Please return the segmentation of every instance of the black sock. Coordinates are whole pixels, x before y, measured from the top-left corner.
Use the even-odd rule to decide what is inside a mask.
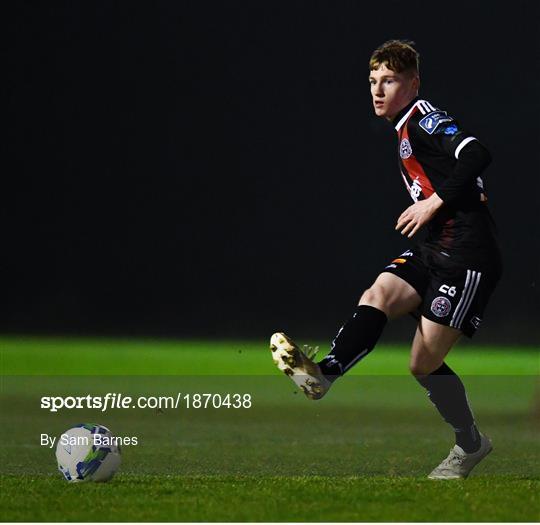
[[[379,338],[387,321],[387,315],[379,309],[366,305],[357,306],[355,313],[342,327],[332,343],[331,351],[322,361],[318,363],[322,371],[330,380],[334,380],[343,374],[373,349]]]
[[[480,447],[480,437],[467,398],[464,386],[460,379],[449,366],[444,363],[429,375],[416,377],[417,381],[427,390],[430,399],[446,422],[453,427],[456,437],[456,443],[467,453],[476,452]]]

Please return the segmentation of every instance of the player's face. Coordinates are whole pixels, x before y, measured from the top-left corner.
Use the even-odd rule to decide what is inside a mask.
[[[370,72],[369,80],[375,113],[377,116],[392,120],[411,100],[417,96],[419,83],[419,77],[395,72],[387,68],[386,64],[381,64],[379,68]]]

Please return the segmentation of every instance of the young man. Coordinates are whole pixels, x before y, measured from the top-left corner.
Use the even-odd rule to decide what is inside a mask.
[[[282,332],[272,335],[270,348],[276,365],[297,384],[310,399],[321,399],[334,382],[373,350],[388,320],[411,313],[419,319],[411,350],[410,371],[427,391],[431,401],[455,432],[456,443],[445,460],[430,473],[430,479],[466,478],[473,467],[493,449],[489,438],[479,432],[460,379],[443,360],[462,334],[472,337],[482,321],[484,310],[501,274],[501,265],[494,224],[487,207],[483,182],[480,176],[491,160],[489,152],[451,116],[425,100],[419,99],[419,56],[410,41],[391,40],[376,49],[370,60],[370,82],[375,114],[390,121],[397,131],[399,164],[402,178],[414,202],[398,217],[396,229],[411,239],[424,225],[428,236],[388,264],[369,289],[364,292],[354,313],[336,335],[329,354],[317,364]]]

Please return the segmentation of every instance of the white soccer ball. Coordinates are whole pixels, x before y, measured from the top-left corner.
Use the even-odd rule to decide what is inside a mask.
[[[76,482],[89,481],[102,482],[109,481],[119,468],[121,461],[121,453],[120,448],[109,429],[101,425],[82,423],[64,432],[59,438],[56,449],[56,457],[58,464],[58,468],[68,482]]]

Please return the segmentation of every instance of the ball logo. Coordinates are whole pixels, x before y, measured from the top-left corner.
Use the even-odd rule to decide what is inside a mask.
[[[440,296],[434,299],[431,305],[431,310],[434,315],[438,317],[446,317],[450,313],[451,307],[451,303],[448,298]]]
[[[412,148],[410,143],[408,139],[407,140],[406,138],[401,141],[400,146],[400,156],[402,159],[406,159],[410,157],[412,154]]]

